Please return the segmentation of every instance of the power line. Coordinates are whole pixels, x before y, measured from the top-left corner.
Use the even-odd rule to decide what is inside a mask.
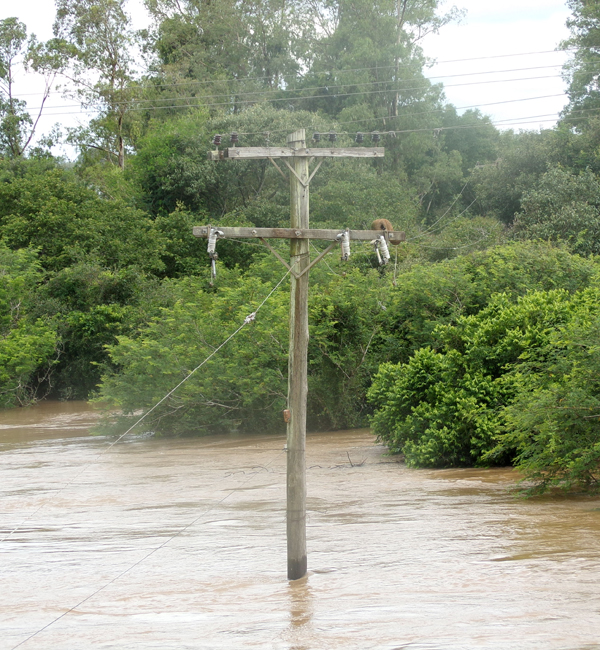
[[[234,92],[237,96],[258,95],[267,95],[285,92],[303,92],[328,88],[329,84],[325,83],[317,86],[274,88],[269,89],[249,90],[238,93],[230,90],[220,93],[208,95],[202,95],[203,99],[229,96]],[[498,74],[563,67],[562,62],[552,65],[536,66],[521,68],[516,68],[459,73],[444,75],[436,75],[424,76],[424,80],[442,79],[483,75]],[[334,83],[333,87],[337,88],[374,86],[392,83],[390,79],[373,81],[353,81],[349,83]],[[190,90],[196,86],[210,83],[217,86],[222,83],[226,84],[235,81],[249,81],[247,80],[221,80],[217,79],[210,81],[192,81],[175,84],[160,85],[165,88],[174,85],[183,85]],[[173,99],[183,99],[187,97],[176,96],[147,100],[133,98],[127,101],[169,101]],[[44,93],[25,93],[18,96],[27,96],[40,95]],[[142,91],[149,87],[141,86]],[[198,98],[196,95],[187,98]],[[102,91],[96,91],[99,95]]]
[[[563,50],[548,50],[532,52],[517,53],[447,60],[433,62],[430,67],[452,63],[488,60],[511,57],[530,56],[545,54],[559,54],[576,50],[571,48]],[[258,77],[248,77],[229,79],[216,79],[201,81],[186,81],[174,82],[169,84],[159,83],[163,88],[173,87],[183,85],[197,85],[227,83],[243,83],[251,81],[262,81],[272,79],[272,76],[260,76]],[[337,75],[356,72],[369,71],[379,71],[389,69],[394,69],[397,67],[395,66],[376,66],[360,68],[349,68],[341,70],[326,70],[318,72],[311,71],[302,77],[306,79],[313,75],[313,76],[326,74],[331,75]],[[147,81],[161,81],[156,77],[146,77]],[[42,93],[27,93],[20,96],[30,96],[44,94]],[[405,68],[412,67],[412,64],[401,64],[399,68]]]
[[[301,95],[294,97],[269,97],[284,92],[304,92],[308,90],[328,89],[327,85],[308,88],[297,88],[289,90],[259,91],[250,91],[238,93],[227,101],[219,102],[204,102],[204,100],[221,97],[230,97],[231,93],[223,93],[203,96],[193,95],[162,98],[138,99],[134,98],[123,101],[116,100],[115,104],[122,104],[135,103],[139,106],[127,110],[162,109],[181,107],[172,105],[140,107],[139,103],[148,103],[195,100],[200,102],[199,106],[208,107],[228,106],[257,103],[258,99],[241,99],[245,97],[268,97],[267,102],[292,102],[302,100],[311,100],[323,98],[338,99],[359,95],[391,94],[410,91],[430,90],[431,86],[429,77],[424,79],[416,85],[404,86],[346,93],[336,91],[333,87],[329,93],[313,95]],[[456,84],[445,84],[443,88],[483,85],[495,83],[503,83],[561,78],[561,74],[505,79],[495,79],[460,83]],[[352,87],[387,83],[391,83],[387,81],[370,84],[362,84],[358,83],[346,84],[340,87]],[[54,108],[73,108],[81,106],[81,104],[63,104]],[[28,107],[27,111],[38,111],[40,107]],[[449,77],[458,77],[470,75],[449,75]],[[97,109],[91,109],[83,112],[96,112]],[[592,73],[600,72],[593,69]],[[181,106],[190,106],[187,103]]]
[[[325,98],[337,100],[360,95],[365,96],[383,94],[392,94],[413,91],[428,91],[432,87],[425,84],[417,86],[394,88],[379,90],[345,93],[332,93],[292,97],[275,97],[264,100],[271,103],[306,101]],[[202,102],[203,97],[189,96],[176,98],[175,101],[196,100],[196,103],[175,104],[160,106],[145,106],[128,108],[128,111],[161,110],[167,110],[175,108],[190,108],[195,106],[208,108],[215,107],[250,105],[258,103],[257,100],[236,99],[225,102]],[[545,75],[547,76],[528,77],[472,82],[445,85],[444,88],[487,85],[494,83],[507,83],[558,78],[562,75]],[[55,116],[77,114],[96,113],[99,109],[80,109],[82,110],[57,113],[46,113],[46,116]],[[80,105],[69,105],[57,106],[54,108],[73,108]],[[26,109],[30,111],[40,110],[38,107]],[[146,102],[157,101],[168,101],[164,100],[141,100]]]

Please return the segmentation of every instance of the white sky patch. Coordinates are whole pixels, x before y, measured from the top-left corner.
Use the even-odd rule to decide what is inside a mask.
[[[565,92],[566,84],[561,76],[561,67],[568,57],[567,53],[555,51],[561,41],[569,36],[565,23],[569,15],[565,0],[505,0],[500,4],[492,5],[482,0],[457,0],[444,5],[454,4],[468,11],[461,23],[445,26],[438,35],[429,35],[422,43],[426,55],[439,62],[425,73],[434,80],[444,83],[446,99],[457,107],[478,107],[501,128],[529,129],[550,128],[555,124],[558,114],[568,101]],[[41,41],[51,38],[55,11],[54,0],[21,0],[17,3],[0,3],[0,20],[14,15],[27,25],[28,33],[35,33]],[[38,127],[38,134],[47,133],[56,122],[65,127],[72,127],[87,123],[88,115],[80,112],[76,101],[65,99],[56,91],[47,102],[45,112]],[[17,94],[33,108],[39,105],[44,83],[32,75],[21,75],[16,84]],[[149,21],[141,0],[129,0],[127,7],[132,15],[134,29],[148,27]],[[497,58],[483,58],[535,52],[545,53]]]
[[[429,77],[440,75],[439,81],[444,83],[447,100],[458,108],[477,105],[501,128],[529,129],[551,128],[568,100],[565,94],[566,84],[561,75],[562,66],[569,57],[568,53],[555,50],[569,35],[565,22],[570,15],[565,2],[553,0],[508,0],[493,6],[480,0],[467,0],[457,5],[467,9],[467,14],[460,24],[448,25],[441,30],[439,35],[429,35],[422,44],[426,54],[439,62],[426,72]],[[442,75],[465,75],[450,78]],[[512,54],[524,56],[503,56]]]

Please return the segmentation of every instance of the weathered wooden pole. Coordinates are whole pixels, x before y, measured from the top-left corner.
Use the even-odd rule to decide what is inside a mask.
[[[290,265],[294,272],[291,277],[291,295],[288,376],[288,406],[291,416],[287,426],[287,573],[289,581],[305,577],[307,570],[306,527],[306,472],[305,463],[307,396],[307,354],[309,333],[308,328],[308,305],[309,271],[302,273],[310,263],[309,239],[292,239],[290,243]],[[308,156],[294,158],[293,162],[295,174],[290,174],[291,199],[290,225],[292,229],[308,230],[309,226],[309,171]],[[294,149],[306,148],[305,130],[301,129],[287,136],[287,145]]]
[[[308,302],[309,269],[323,258],[334,246],[339,245],[342,234],[356,241],[375,240],[383,236],[381,230],[364,231],[309,229],[309,184],[325,158],[351,157],[356,158],[376,158],[384,156],[384,149],[376,147],[336,148],[332,146],[307,149],[305,131],[301,129],[287,136],[287,147],[236,147],[209,152],[209,160],[269,159],[281,175],[286,176],[275,161],[281,158],[290,170],[291,202],[291,228],[218,227],[219,236],[238,238],[256,238],[263,242],[288,269],[291,277],[291,297],[288,372],[288,409],[290,413],[287,431],[287,573],[289,581],[304,577],[307,571],[306,526],[306,465],[305,461],[307,396]],[[270,238],[290,238],[290,265],[266,242]],[[333,242],[311,262],[309,251],[310,238]],[[193,228],[194,236],[209,238],[212,230],[209,225]],[[400,241],[404,240],[404,233],[385,230],[385,239]],[[309,164],[312,158],[318,160],[313,171],[309,176]]]

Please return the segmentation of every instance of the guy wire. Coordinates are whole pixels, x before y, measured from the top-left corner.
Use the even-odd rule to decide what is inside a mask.
[[[247,483],[254,474],[250,474],[244,481],[232,490],[216,503],[206,509],[191,522],[181,528],[169,538],[154,548],[141,558],[89,595],[26,638],[13,647],[11,650],[15,650],[69,614],[132,570],[168,544],[174,539],[193,526],[202,518],[222,503]],[[284,453],[285,448],[278,450],[278,453],[263,467],[269,467],[281,453]],[[268,296],[261,305],[268,299]],[[282,279],[277,286],[284,280]],[[227,341],[220,346],[221,348]]]
[[[171,395],[214,356],[251,321],[250,317],[255,316],[292,271],[294,266],[294,264],[283,276],[262,302],[244,321],[240,326],[207,357],[157,403],[143,415],[130,427],[106,448],[100,452],[88,463],[69,481],[60,488],[51,496],[50,501],[43,502],[40,506],[0,540],[0,543],[4,542],[16,532],[21,529],[23,525],[33,517],[45,506],[76,481],[90,466],[94,462],[101,456],[106,453],[120,441]]]

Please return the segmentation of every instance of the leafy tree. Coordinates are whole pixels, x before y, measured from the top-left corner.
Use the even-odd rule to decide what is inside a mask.
[[[272,284],[266,284],[257,276],[242,279],[238,271],[221,269],[218,293],[206,291],[205,283],[196,278],[181,280],[176,287],[179,298],[172,307],[163,309],[160,317],[154,318],[135,336],[119,336],[117,345],[110,347],[111,360],[120,371],[104,375],[99,399],[111,409],[118,409],[126,416],[137,409],[154,404],[202,362],[229,334],[234,332],[270,291]],[[146,425],[161,433],[197,433],[233,429],[254,430],[281,426],[287,383],[287,312],[289,299],[285,292],[277,292],[268,306],[252,324],[245,327],[228,345],[224,355],[216,357],[194,375],[160,408]]]
[[[125,165],[125,155],[133,133],[131,110],[136,87],[134,80],[134,63],[132,51],[134,40],[130,18],[124,8],[126,0],[56,0],[57,11],[54,32],[55,38],[52,44],[57,55],[62,57],[62,74],[74,85],[83,107],[96,110],[99,114],[85,127],[71,132],[70,140],[85,152],[91,149],[102,153],[108,162],[115,163],[122,169]]]
[[[53,395],[65,399],[86,399],[95,389],[108,363],[107,346],[115,343],[117,335],[131,333],[139,324],[158,312],[159,307],[169,302],[168,288],[161,290],[156,279],[149,278],[134,267],[112,270],[106,269],[93,262],[80,262],[57,272],[37,290],[35,305],[32,309],[32,315],[52,320],[60,338],[60,355],[47,384]]]
[[[457,151],[461,154],[462,169],[465,174],[477,166],[496,161],[499,155],[500,133],[493,125],[489,117],[481,114],[479,110],[468,109],[460,117],[452,105],[446,105],[442,114],[443,136],[443,147],[446,152]]]
[[[160,256],[164,247],[164,240],[154,225],[143,212],[131,207],[120,200],[110,201],[103,199],[93,190],[86,188],[68,171],[56,168],[37,173],[35,166],[16,168],[4,166],[5,182],[0,184],[0,235],[11,248],[36,247],[40,252],[40,260],[47,270],[57,271],[85,258],[94,258],[104,266],[118,268],[129,265],[136,265],[145,270],[161,272],[163,264]]]
[[[551,334],[552,353],[545,362],[535,368],[537,372],[524,374],[516,400],[505,411],[507,429],[493,453],[503,453],[507,446],[516,450],[515,464],[525,478],[528,494],[540,494],[556,486],[566,491],[573,490],[597,491],[599,486],[600,446],[600,433],[598,426],[600,407],[600,360],[598,342],[600,327],[596,304],[580,306],[572,320]],[[597,292],[589,298],[597,303]]]
[[[55,329],[46,319],[32,318],[30,314],[34,301],[33,294],[35,286],[43,276],[35,251],[28,249],[11,251],[0,239],[0,407],[6,407],[29,402],[36,397],[40,384],[51,368],[56,358],[58,341]]]
[[[230,0],[220,0],[208,3],[197,0],[145,0],[146,7],[155,21],[154,46],[163,78],[169,82],[164,88],[166,94],[172,97],[183,94],[195,96],[212,95],[210,103],[237,109],[245,103],[238,104],[238,93],[279,88],[301,68],[305,36],[314,29],[305,4],[294,0],[262,0],[252,3],[237,3]]]
[[[535,188],[524,195],[522,202],[522,211],[515,216],[515,231],[520,238],[550,240],[567,242],[573,251],[585,255],[600,253],[600,184],[596,176],[589,170],[574,174],[559,167],[552,167],[541,178]]]
[[[600,42],[600,9],[596,3],[585,0],[568,0],[567,5],[573,14],[567,21],[567,26],[571,32],[571,37],[562,43],[562,47],[575,50],[573,57],[565,66],[565,72],[569,82],[568,93],[570,102],[564,112],[564,121],[579,131],[585,131],[589,116],[591,111],[597,110],[600,105],[600,90],[595,70],[600,62],[599,46]]]
[[[417,351],[406,364],[382,365],[368,394],[377,409],[372,421],[373,432],[393,450],[404,453],[408,464],[415,466],[459,466],[483,464],[505,463],[514,457],[513,437],[502,438],[505,431],[504,407],[510,406],[521,392],[526,391],[531,378],[554,354],[553,334],[579,314],[584,318],[598,318],[598,289],[591,288],[572,295],[562,290],[529,293],[513,303],[506,294],[497,294],[484,309],[474,315],[460,317],[454,325],[438,326],[436,332],[441,344],[439,352],[427,347]]]
[[[480,214],[494,217],[508,225],[512,224],[516,214],[520,211],[523,195],[534,187],[541,176],[547,171],[548,163],[553,161],[556,155],[553,133],[548,130],[540,133],[530,132],[521,133],[505,132],[500,136],[499,157],[497,161],[481,165],[476,168],[470,180],[470,184],[474,189]]]
[[[381,331],[374,343],[378,360],[405,364],[419,348],[429,346],[436,348],[441,345],[435,329],[440,325],[454,325],[462,317],[476,314],[487,305],[493,293],[505,293],[513,302],[530,291],[545,291],[560,289],[573,293],[588,286],[593,282],[597,271],[595,262],[570,253],[566,250],[541,242],[514,242],[509,244],[467,254],[435,264],[417,263],[398,274],[396,288],[388,291]]]
[[[0,156],[21,157],[31,144],[46,101],[50,93],[56,73],[52,57],[48,55],[43,44],[38,43],[33,35],[28,40],[26,26],[15,18],[0,19]],[[40,73],[45,73],[45,86],[34,121],[26,108],[26,102],[17,98],[14,91],[16,68],[20,65],[27,69],[31,68]]]

